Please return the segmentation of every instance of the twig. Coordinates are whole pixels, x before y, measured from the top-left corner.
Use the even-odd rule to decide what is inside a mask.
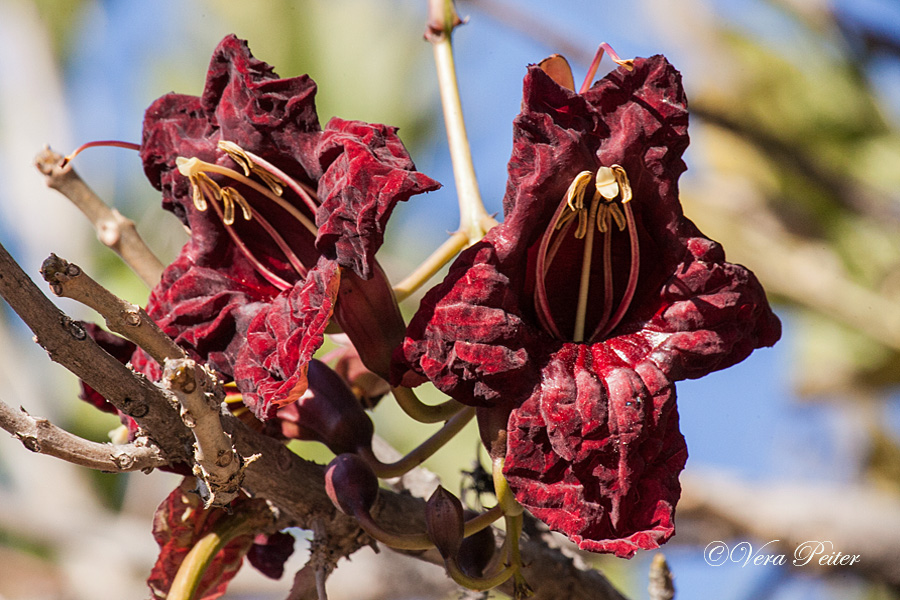
[[[41,273],[57,296],[73,299],[93,309],[103,317],[110,330],[123,336],[142,348],[161,365],[168,359],[185,358],[184,350],[162,331],[143,309],[119,298],[95,281],[78,266],[52,254],[42,264]]]
[[[452,0],[429,0],[429,18],[425,36],[432,45],[448,139],[448,143],[459,202],[461,223],[460,230],[468,236],[469,244],[473,244],[482,238],[487,231],[498,223],[486,212],[481,198],[464,121],[456,73],[451,39],[453,29],[462,23],[455,11]]]
[[[182,358],[166,360],[162,377],[162,384],[177,397],[181,407],[181,417],[186,426],[191,429],[196,440],[194,447],[195,462],[193,471],[201,485],[200,495],[204,500],[206,509],[212,506],[226,506],[239,495],[244,470],[253,457],[244,460],[235,450],[231,437],[223,431],[220,416],[220,409],[224,395],[215,374],[198,365],[192,359]]]
[[[47,176],[47,185],[63,194],[80,210],[85,214],[95,228],[99,240],[118,254],[123,260],[144,282],[149,287],[153,287],[159,282],[164,266],[146,245],[136,230],[134,222],[108,206],[101,200],[69,165],[60,167],[63,157],[49,148],[46,148],[35,157],[35,165],[41,173]]]
[[[185,356],[185,352],[155,324],[143,310],[117,297],[95,281],[78,267],[53,254],[43,263],[41,272],[57,295],[74,299],[96,310],[105,320],[110,329],[126,337],[149,353],[164,369],[162,385],[173,394],[181,406],[180,414],[183,422],[194,433],[194,475],[202,482],[201,493],[207,507],[226,505],[238,496],[245,462],[234,450],[230,437],[223,431],[219,416],[223,394],[215,375]]]
[[[106,398],[118,409],[135,420],[146,431],[152,433],[152,439],[159,444],[170,463],[188,461],[192,437],[172,408],[164,392],[142,377],[137,375],[97,345],[81,325],[60,311],[37,287],[0,244],[0,294],[35,334],[37,342],[49,353],[51,360],[61,364]]]
[[[31,416],[24,409],[16,410],[0,400],[0,427],[19,439],[25,447],[33,452],[55,457],[80,466],[107,472],[126,472],[140,470],[148,470],[168,464],[155,445],[132,443],[119,445],[96,443],[77,436],[54,425],[48,420]]]

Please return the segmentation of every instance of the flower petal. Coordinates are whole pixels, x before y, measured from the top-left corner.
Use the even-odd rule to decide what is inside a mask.
[[[605,360],[587,346],[570,344],[559,351],[544,370],[542,383],[535,393],[510,415],[504,472],[518,501],[551,528],[563,532],[584,550],[613,553],[628,558],[639,549],[655,549],[672,535],[674,507],[680,495],[678,476],[688,456],[685,441],[679,432],[674,386],[649,363],[636,370],[615,367],[604,377],[598,377],[596,359]]]
[[[324,255],[337,260],[341,266],[351,269],[364,280],[370,278],[375,254],[382,243],[385,225],[396,203],[407,200],[413,195],[438,189],[440,184],[423,174],[415,171],[415,166],[393,127],[332,118],[326,126],[319,145],[318,152],[324,173],[319,181],[318,196],[322,204],[316,216],[319,233],[316,246]]]
[[[340,268],[335,262],[322,258],[316,268],[309,272],[306,279],[259,309],[249,326],[245,343],[238,354],[235,364],[235,381],[243,396],[244,402],[261,421],[271,418],[279,408],[295,401],[306,391],[308,362],[322,343],[325,329],[332,315],[340,284]]]
[[[217,523],[229,517],[230,513],[222,508],[206,510],[197,494],[191,492],[194,478],[187,478],[162,503],[154,516],[153,531],[154,537],[160,548],[160,553],[147,582],[155,598],[166,598],[179,568],[194,544],[207,534],[213,531]],[[223,595],[230,581],[240,568],[243,558],[253,543],[254,535],[237,536],[217,553],[205,570],[193,598],[200,600],[213,600]]]

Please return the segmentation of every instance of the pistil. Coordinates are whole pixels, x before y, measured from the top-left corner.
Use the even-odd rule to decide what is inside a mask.
[[[575,223],[574,237],[583,241],[579,282],[572,338],[574,342],[591,342],[613,330],[624,316],[635,293],[639,271],[639,251],[637,231],[633,213],[630,206],[632,191],[625,170],[619,165],[599,168],[595,175],[586,170],[576,175],[542,236],[537,256],[535,295],[535,308],[542,327],[559,339],[564,339],[552,313],[547,286],[547,276],[562,243]],[[612,265],[612,222],[620,232],[629,231],[630,259],[628,280],[618,306],[613,314],[614,291]],[[601,252],[602,257],[603,299],[599,319],[589,339],[585,337],[590,299],[590,292],[596,231],[603,237]],[[590,207],[585,206],[585,197],[590,192],[592,196]]]
[[[77,148],[68,155],[64,157],[60,163],[60,168],[64,168],[68,163],[84,150],[95,147],[114,147],[140,151],[142,145],[133,143],[113,140],[102,140],[100,141],[94,141],[83,144]]]

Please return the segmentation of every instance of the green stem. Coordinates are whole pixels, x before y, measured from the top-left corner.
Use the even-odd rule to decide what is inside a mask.
[[[392,387],[392,393],[401,409],[410,417],[422,423],[434,423],[446,421],[458,413],[464,406],[452,399],[446,401],[436,405],[429,405],[421,402],[412,389],[404,387]]]
[[[237,537],[251,532],[257,521],[249,511],[232,515],[217,523],[215,529],[198,540],[185,557],[178,569],[167,596],[167,600],[191,600],[195,593],[209,565],[217,554],[231,541]]]
[[[433,6],[430,26],[432,35],[426,35],[432,44],[451,158],[457,190],[461,220],[460,231],[466,234],[470,244],[477,242],[496,222],[484,208],[478,185],[463,116],[451,40],[452,29],[460,23],[453,7],[452,0],[443,0],[443,5],[437,0],[438,6]]]
[[[360,448],[359,454],[370,466],[378,477],[383,479],[401,476],[419,465],[432,455],[459,432],[475,416],[475,408],[465,407],[445,423],[443,427],[404,457],[398,461],[388,464],[383,463],[375,456],[370,447]]]
[[[462,250],[469,244],[469,236],[461,231],[457,231],[449,238],[408,276],[393,288],[398,302],[404,300],[424,284],[440,270],[443,266],[449,262]]]
[[[392,548],[406,550],[426,550],[434,548],[434,545],[426,533],[399,534],[386,531],[377,523],[369,512],[359,511],[354,515],[364,531],[377,540]],[[464,532],[465,537],[472,535],[488,527],[503,515],[502,508],[498,505],[471,519],[465,523]]]
[[[480,577],[472,577],[467,575],[460,570],[455,559],[445,560],[445,565],[449,574],[454,581],[465,588],[476,591],[486,591],[501,585],[517,572],[517,567],[510,565],[505,566],[502,570],[492,576]]]

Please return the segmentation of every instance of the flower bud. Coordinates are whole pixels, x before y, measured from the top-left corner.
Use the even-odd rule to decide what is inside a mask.
[[[439,485],[426,503],[426,526],[429,537],[445,560],[455,558],[459,551],[464,535],[464,518],[462,505],[458,498]]]
[[[374,504],[378,491],[378,480],[370,467],[358,455],[345,453],[337,456],[327,466],[325,474],[325,488],[327,494],[335,506],[345,514],[352,515],[368,512]]]
[[[309,362],[307,391],[295,402],[278,410],[275,425],[281,429],[280,433],[286,438],[318,441],[324,444],[335,454],[354,452],[359,447],[370,446],[374,430],[372,422],[342,378],[325,364],[314,359]]]
[[[376,263],[371,279],[364,280],[351,271],[345,270],[342,274],[338,299],[333,317],[357,350],[361,360],[368,369],[383,379],[389,379],[392,352],[403,340],[406,328],[390,283],[381,268]]]

